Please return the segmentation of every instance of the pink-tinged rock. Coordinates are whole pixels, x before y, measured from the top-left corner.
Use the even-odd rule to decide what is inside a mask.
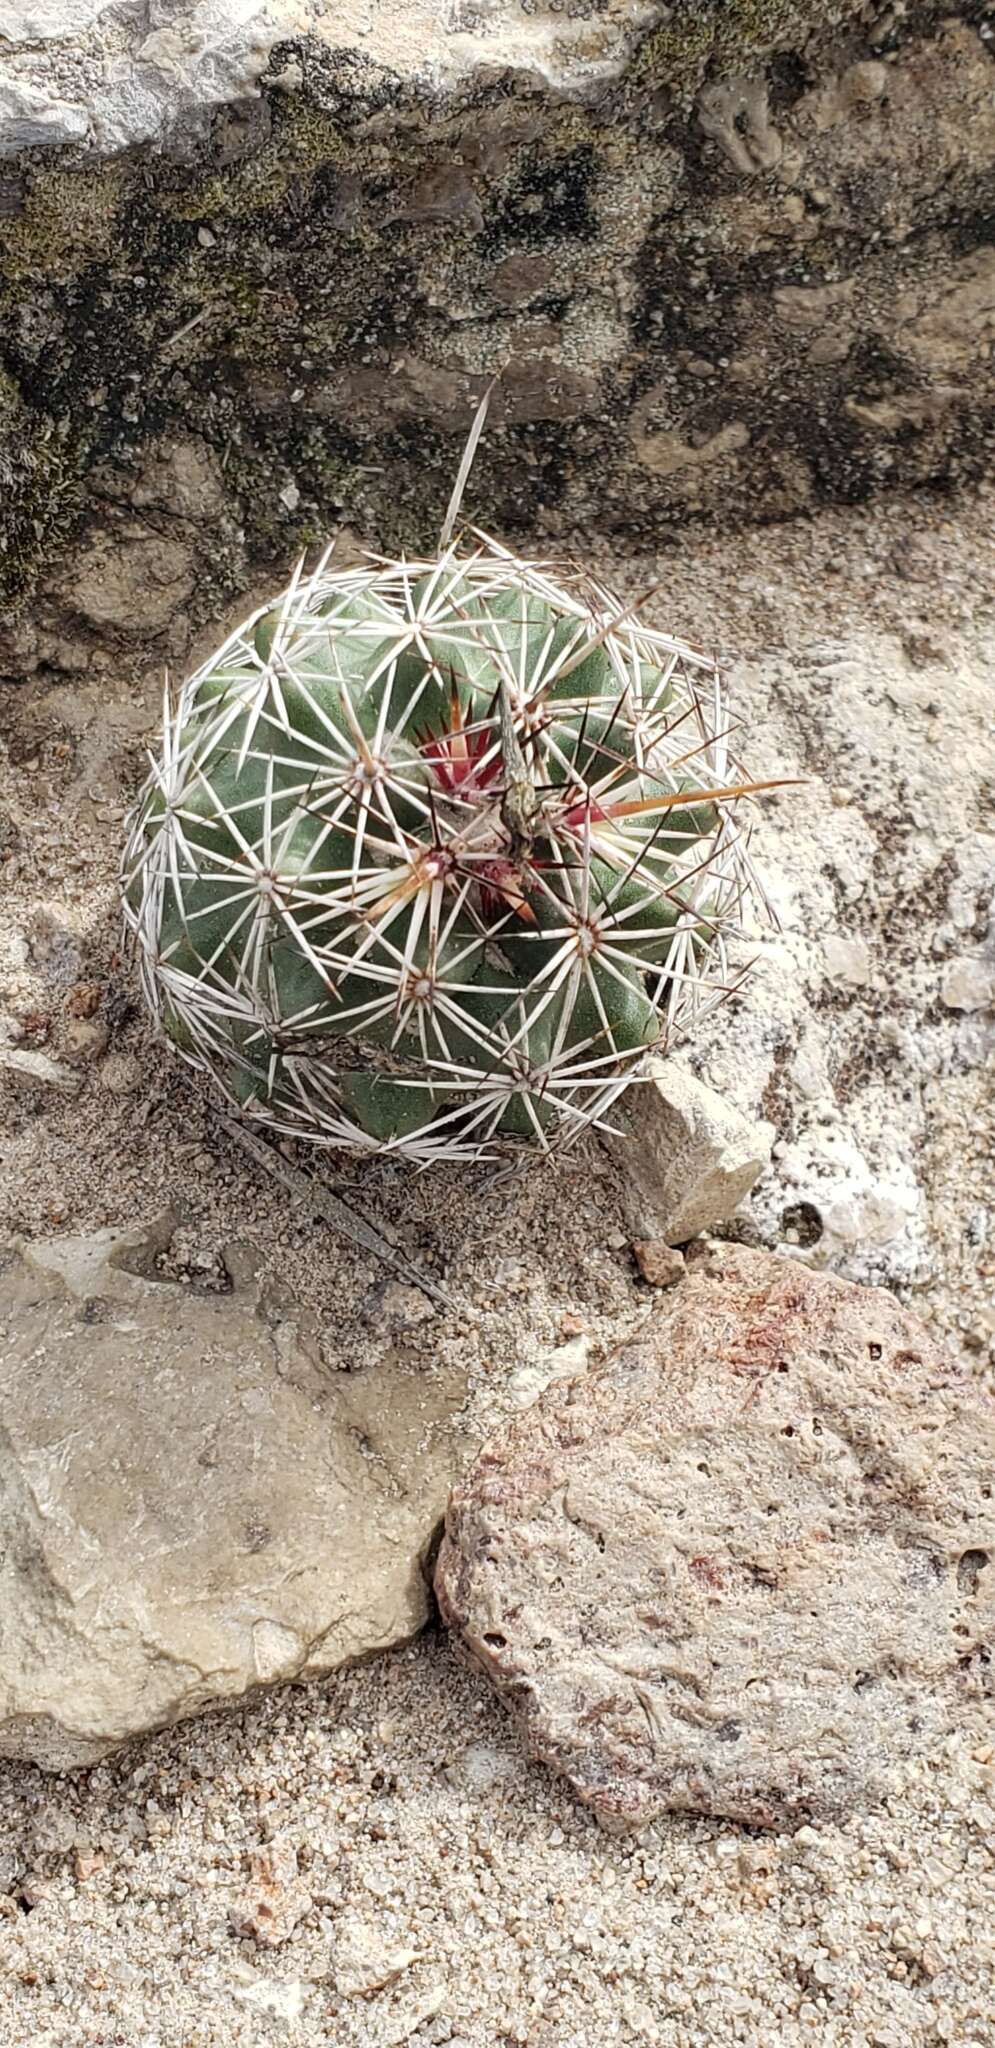
[[[274,1949],[289,1940],[299,1920],[312,1908],[312,1897],[299,1879],[296,1853],[288,1843],[279,1840],[252,1853],[249,1858],[249,1884],[229,1908],[229,1922],[234,1934],[255,1940],[260,1946]]]
[[[995,1697],[995,1413],[961,1376],[927,1328],[885,1292],[863,1289],[772,1255],[720,1244],[690,1262],[683,1284],[662,1299],[634,1339],[588,1375],[554,1387],[484,1449],[452,1495],[435,1580],[441,1608],[462,1646],[520,1721],[530,1752],[562,1773],[609,1828],[639,1828],[671,1808],[773,1825],[839,1812],[884,1796],[904,1759],[934,1755],[953,1726],[990,1723]]]

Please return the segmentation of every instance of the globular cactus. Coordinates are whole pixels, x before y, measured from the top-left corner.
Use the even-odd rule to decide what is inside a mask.
[[[122,871],[126,918],[138,941],[144,990],[153,1013],[186,1059],[215,1076],[232,1105],[273,1129],[332,1146],[400,1150],[420,1161],[490,1156],[508,1139],[553,1147],[598,1122],[645,1062],[727,990],[726,938],[754,884],[736,801],[754,788],[730,762],[718,671],[713,660],[648,627],[579,571],[557,579],[480,535],[429,560],[299,572],[281,599],[243,624],[167,706],[163,750],[134,812]]]

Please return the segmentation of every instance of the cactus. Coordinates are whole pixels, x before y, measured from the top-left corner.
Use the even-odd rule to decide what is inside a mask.
[[[717,664],[644,623],[578,570],[552,574],[478,534],[425,561],[318,567],[239,628],[166,707],[164,745],[132,818],[122,876],[126,920],[137,940],[144,991],[154,1016],[184,1057],[216,1078],[230,1102],[272,1129],[333,1146],[399,1150],[419,1161],[491,1156],[508,1140],[533,1140],[547,1150],[604,1121],[613,1101],[646,1063],[728,989],[726,940],[755,884],[736,801],[754,788],[730,762]]]

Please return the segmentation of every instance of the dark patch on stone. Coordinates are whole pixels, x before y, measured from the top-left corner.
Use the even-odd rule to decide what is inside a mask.
[[[468,340],[486,332],[487,360],[583,379],[544,421],[496,406],[474,476],[473,514],[514,536],[542,523],[617,531],[652,544],[689,520],[764,522],[908,484],[949,488],[983,474],[992,457],[990,394],[982,361],[953,375],[953,398],[933,417],[881,434],[847,414],[845,401],[929,390],[929,376],[881,324],[902,290],[990,242],[992,170],[966,163],[922,189],[898,238],[888,208],[923,159],[920,134],[899,135],[889,163],[829,174],[830,205],[812,195],[824,173],[806,170],[802,203],[819,234],[800,243],[784,226],[777,178],[740,179],[698,128],[693,103],[702,81],[744,71],[765,76],[773,118],[789,139],[799,96],[872,50],[854,6],[818,22],[795,0],[704,4],[643,37],[625,74],[592,97],[564,100],[511,76],[454,94],[422,95],[358,57],[309,42],[283,44],[271,60],[273,77],[293,58],[305,74],[302,90],[222,112],[191,163],[141,153],[105,166],[40,151],[14,168],[16,211],[0,209],[0,481],[8,543],[0,558],[0,605],[11,606],[53,567],[43,606],[60,625],[59,551],[124,519],[119,490],[157,439],[198,436],[223,459],[227,508],[210,531],[182,530],[197,559],[190,625],[210,616],[245,579],[250,555],[287,562],[341,516],[384,546],[432,544],[486,359]],[[810,336],[779,324],[771,305],[777,289],[853,278],[851,358],[828,365],[809,360]],[[729,462],[661,475],[640,458],[632,412],[659,385],[659,425],[695,443],[731,420],[748,428],[749,440]],[[409,358],[439,377],[445,401],[386,423],[379,400]],[[549,263],[549,292],[524,304],[496,299],[489,283],[497,262],[532,250]],[[631,303],[614,357],[584,359],[584,333],[602,320],[606,273],[628,283]],[[637,198],[650,149],[679,153],[673,196],[646,225]],[[895,42],[900,51],[941,23],[937,9],[912,9]],[[739,354],[756,359],[756,371],[737,383],[729,369]],[[364,395],[336,410],[335,391],[352,380]],[[156,532],[174,529],[166,506],[154,514]],[[279,495],[291,481],[299,496],[291,512]],[[700,358],[714,365],[703,390]]]
[[[790,1241],[808,1249],[820,1240],[823,1234],[822,1218],[814,1204],[806,1201],[800,1201],[785,1208],[781,1220],[782,1233]]]
[[[596,238],[599,222],[592,204],[592,189],[596,168],[593,146],[584,144],[564,154],[545,159],[538,148],[498,206],[489,211],[481,240],[481,254],[492,261],[512,248],[536,248],[554,240],[571,239],[588,243]]]
[[[78,1312],[77,1321],[86,1326],[98,1325],[108,1320],[113,1314],[113,1304],[103,1297],[89,1297],[82,1303]]]

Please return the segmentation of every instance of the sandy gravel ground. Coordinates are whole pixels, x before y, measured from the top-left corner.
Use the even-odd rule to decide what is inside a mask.
[[[177,1729],[71,1784],[8,1768],[0,1779],[0,1853],[22,1855],[45,1895],[0,1926],[1,2039],[28,2048],[90,2043],[106,2048],[215,2048],[215,2044],[326,2041],[362,2048],[398,2043],[471,2043],[473,2048],[606,2048],[610,2042],[690,2047],[811,2043],[823,2048],[988,2048],[993,2041],[993,1747],[956,1742],[897,1787],[885,1812],[782,1838],[686,1819],[655,1827],[639,1844],[608,1838],[541,1769],[524,1764],[511,1725],[432,1637],[316,1691],[269,1698],[245,1712]],[[312,1909],[272,1956],[229,1930],[228,1912],[245,1887],[245,1855],[276,1836],[295,1846]],[[366,1997],[336,1989],[358,1946],[398,1977]]]
[[[185,1725],[73,1781],[0,1764],[0,2048],[214,2048],[214,2044],[470,2044],[470,2048],[824,2044],[836,2048],[994,2048],[995,1730],[972,1724],[902,1777],[883,1811],[782,1838],[678,1818],[633,1843],[609,1839],[544,1772],[530,1767],[481,1682],[462,1673],[443,1639],[433,1636],[314,1690],[255,1699],[240,1713]],[[0,1181],[3,1228],[41,1235],[133,1221],[172,1205],[182,1222],[173,1257],[202,1276],[233,1235],[249,1237],[329,1322],[329,1363],[374,1370],[386,1344],[402,1348],[414,1372],[456,1362],[469,1370],[471,1420],[481,1431],[565,1364],[617,1340],[650,1306],[618,1227],[612,1176],[596,1151],[497,1191],[479,1174],[412,1179],[399,1168],[336,1163],[335,1184],[455,1295],[457,1314],[435,1320],[407,1289],[391,1296],[368,1256],[299,1218],[226,1142],[202,1093],[150,1046],[117,951],[112,868],[159,685],[137,662],[118,676],[26,685],[2,711],[8,748],[0,811],[12,847],[0,920],[0,1001],[53,1057],[79,1063],[82,1093],[11,1089]],[[961,831],[956,750],[945,758],[942,817],[907,809],[893,850],[875,807],[875,749],[790,681],[795,653],[828,644],[892,660],[912,693],[893,714],[913,770],[960,687],[971,827],[983,851],[995,829],[995,784],[978,767],[991,719],[978,696],[993,623],[993,500],[983,495],[961,512],[927,498],[731,540],[697,536],[672,557],[622,566],[627,588],[666,579],[654,617],[743,656],[756,690],[755,772],[799,766],[844,792],[833,830],[846,892],[846,847],[878,816],[877,876],[890,887],[903,863],[913,877],[908,918],[877,925],[867,895],[843,922],[866,918],[877,938],[871,983],[830,997],[822,1023],[849,1050],[894,1039],[881,1095],[855,1090],[854,1122],[908,1118],[927,1201],[920,1239],[891,1271],[883,1252],[866,1264],[941,1325],[981,1379],[990,1371],[992,1268],[979,1218],[992,1197],[993,1090],[978,1061],[978,1019],[945,1015],[915,978],[950,908],[916,887],[918,833],[946,857]],[[300,1918],[273,1951],[231,1929],[253,1854],[270,1842],[297,1853]],[[903,1069],[909,1032],[953,1046],[925,1078]],[[751,1226],[774,1242],[783,1203],[775,1179]],[[763,972],[738,1014],[756,1039],[766,1000]],[[794,1112],[789,1072],[761,1106],[779,1123]],[[799,865],[823,858],[807,824],[799,828]],[[782,807],[769,831],[782,863],[788,851]]]

